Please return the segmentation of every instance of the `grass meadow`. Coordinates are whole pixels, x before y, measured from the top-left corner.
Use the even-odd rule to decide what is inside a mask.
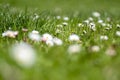
[[[0,0],[0,58],[0,80],[119,80],[120,78],[120,20],[120,9],[119,0]]]

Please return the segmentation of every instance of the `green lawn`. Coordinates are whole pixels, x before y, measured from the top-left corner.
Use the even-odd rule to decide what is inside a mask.
[[[119,80],[120,78],[120,54],[120,10],[119,5],[120,1],[118,0],[79,0],[0,0],[0,35],[1,33],[0,40],[0,80]],[[43,37],[43,36],[46,33],[50,34],[50,36],[59,38],[63,43],[62,45],[55,45],[55,41],[53,44],[49,42],[47,43]],[[29,37],[30,32],[31,33],[35,36],[40,36],[41,37],[39,41],[33,40]],[[80,39],[73,41],[69,39],[69,35],[75,34]],[[17,31],[16,36],[14,32],[5,33],[5,31]],[[74,47],[70,48],[71,45],[76,45],[76,44],[80,47]],[[21,41],[23,43],[22,48],[20,45]],[[9,51],[13,49],[14,53]],[[27,29],[27,31],[23,31],[23,29]],[[32,32],[33,30],[37,31],[32,33]],[[53,39],[49,41],[53,42]],[[78,50],[75,53],[74,50]],[[33,48],[33,53],[31,52]],[[14,45],[18,44],[18,46]]]

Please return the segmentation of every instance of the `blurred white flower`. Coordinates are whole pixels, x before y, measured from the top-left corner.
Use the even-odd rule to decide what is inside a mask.
[[[78,44],[72,44],[74,45],[70,45],[68,48],[68,53],[72,54],[77,53],[79,53],[81,50],[81,46]]]
[[[47,33],[46,33],[42,35],[42,41],[44,42],[48,41],[52,41],[53,39],[52,35],[51,35]]]
[[[111,28],[112,28],[112,25],[111,24],[107,24],[108,27]]]
[[[62,26],[67,26],[69,24],[66,22],[61,23],[64,25]]]
[[[100,38],[102,40],[108,40],[108,36],[104,35],[101,35]]]
[[[62,31],[60,29],[56,29],[55,33],[56,32],[57,33],[61,33]]]
[[[17,43],[13,45],[10,49],[11,53],[10,51],[10,55],[20,66],[25,67],[32,67],[34,65],[36,58],[36,54],[34,50],[31,46],[31,45],[28,44],[24,42],[19,42],[21,43]]]
[[[110,30],[112,28],[106,27],[105,30]]]
[[[23,33],[24,32],[27,32],[29,30],[26,28],[22,28]]]
[[[39,17],[39,15],[35,13],[33,19],[33,20],[37,20]]]
[[[112,18],[108,17],[105,19],[109,22],[112,20],[110,19]]]
[[[96,45],[95,45],[91,47],[91,51],[94,52],[99,52],[100,51],[100,47]]]
[[[108,25],[106,23],[102,23],[100,24],[104,27]]]
[[[100,19],[99,18],[98,23],[102,24],[103,22],[104,21]]]
[[[61,16],[56,16],[56,19],[59,19],[57,20],[61,19]]]
[[[93,21],[93,18],[91,17],[88,18],[89,21]]]
[[[84,23],[89,24],[90,21],[89,20],[85,20]]]
[[[63,28],[63,25],[59,25],[61,24],[57,25],[57,28]]]
[[[120,31],[116,31],[116,35],[119,36],[120,36]]]
[[[14,38],[18,35],[18,31],[14,31],[8,30],[9,31],[4,31],[6,32],[2,33],[2,37],[8,36],[6,37]]]
[[[52,40],[48,40],[47,39],[46,44],[51,47],[54,46],[54,42]]]
[[[33,30],[32,33],[38,34],[40,33],[36,30]]]
[[[95,17],[100,17],[100,13],[98,12],[94,12],[91,14]]]
[[[94,23],[90,23],[89,25],[90,29],[93,29],[91,30],[96,31],[96,28]]]
[[[63,20],[68,21],[69,19],[69,17],[63,17]]]
[[[11,27],[7,28],[10,30],[11,30]]]
[[[40,36],[38,31],[34,30],[28,34],[28,36],[31,40],[36,41],[40,41],[41,40],[41,36]]]
[[[84,25],[82,23],[78,23],[78,27],[82,27]]]
[[[54,38],[53,41],[56,45],[62,45],[63,44],[62,40],[58,38]]]
[[[83,33],[86,34],[88,32],[85,30],[83,30]]]
[[[69,36],[69,41],[79,41],[80,39],[78,35],[74,34],[73,34]]]
[[[118,27],[116,28],[120,28],[120,24],[115,25]]]

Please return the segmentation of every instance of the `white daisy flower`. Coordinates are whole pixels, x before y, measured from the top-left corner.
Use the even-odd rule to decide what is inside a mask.
[[[30,67],[34,65],[36,58],[36,54],[34,50],[31,46],[31,45],[28,44],[24,42],[19,42],[21,43],[14,44],[10,49],[11,53],[10,51],[10,55],[20,66],[25,67]]]
[[[72,44],[74,45],[70,45],[68,48],[68,53],[72,54],[77,53],[79,53],[81,50],[81,46],[77,44]]]
[[[91,14],[95,17],[100,17],[100,13],[98,12],[94,12]]]
[[[96,28],[94,23],[90,23],[89,25],[90,29],[93,29],[91,30],[96,31]]]
[[[58,38],[54,38],[53,41],[57,46],[58,44],[58,46],[63,44],[62,40]]]
[[[120,36],[120,31],[116,31],[116,35],[119,36]]]
[[[100,38],[102,40],[108,40],[108,36],[104,35],[101,35]]]
[[[61,19],[61,16],[56,16],[56,19],[59,19],[57,20]]]
[[[44,42],[48,41],[52,41],[53,39],[52,35],[51,35],[47,33],[46,33],[42,35],[42,41]]]
[[[101,20],[98,20],[98,23],[101,24],[103,23],[103,20],[99,19]]]
[[[82,24],[83,23],[78,23],[79,28]]]
[[[83,27],[83,24],[82,23],[78,23],[78,27]]]
[[[79,41],[80,39],[78,35],[74,34],[73,34],[69,36],[69,41]]]
[[[41,36],[40,36],[38,31],[34,30],[28,34],[28,36],[31,40],[36,41],[40,41],[41,40]]]
[[[100,24],[104,27],[108,25],[106,23],[102,23]]]
[[[63,17],[63,20],[68,21],[69,19],[69,17]]]
[[[91,51],[94,52],[99,52],[100,51],[100,47],[96,45],[95,45],[91,47]]]
[[[8,30],[9,31],[4,31],[6,32],[2,33],[2,37],[8,36],[6,37],[14,38],[18,35],[18,31],[14,31]]]
[[[54,46],[54,42],[52,40],[48,40],[47,39],[46,44],[51,47]]]

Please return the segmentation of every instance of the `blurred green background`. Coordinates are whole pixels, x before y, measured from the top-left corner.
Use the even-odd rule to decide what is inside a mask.
[[[73,10],[88,11],[92,11],[97,10],[97,11],[99,10],[112,12],[117,13],[119,11],[120,13],[120,0],[0,0],[0,4],[1,3],[5,4],[8,3],[12,6],[20,8],[28,7],[31,8],[39,8],[41,10],[51,10],[58,9],[67,10],[71,10],[75,11]]]

